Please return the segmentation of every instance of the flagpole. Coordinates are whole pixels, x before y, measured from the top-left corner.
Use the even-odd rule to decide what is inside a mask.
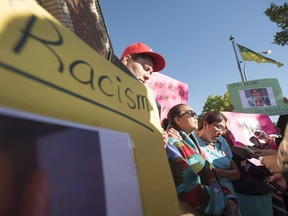
[[[231,34],[230,39],[232,43],[236,59],[238,67],[239,72],[241,77],[242,82],[244,82],[244,79],[240,64],[240,61],[239,61],[235,46],[235,43],[234,38]]]
[[[246,72],[246,66],[248,61],[245,61],[244,65],[243,70],[245,81],[249,81],[248,80]]]

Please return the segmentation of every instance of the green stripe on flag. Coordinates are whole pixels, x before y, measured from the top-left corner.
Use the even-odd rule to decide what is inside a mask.
[[[243,61],[256,61],[258,63],[271,63],[275,64],[279,67],[283,66],[283,64],[272,59],[266,57],[245,47],[241,45],[237,44],[238,47],[240,51]]]

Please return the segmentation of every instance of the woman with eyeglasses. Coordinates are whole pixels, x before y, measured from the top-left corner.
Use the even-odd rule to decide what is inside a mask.
[[[193,132],[194,137],[196,138],[202,150],[204,151],[209,162],[213,164],[218,177],[221,184],[226,187],[235,194],[235,192],[231,181],[235,180],[240,178],[240,173],[235,163],[232,159],[233,155],[229,145],[225,139],[222,135],[226,132],[226,126],[227,118],[221,113],[217,111],[206,112],[203,117],[198,130]],[[240,211],[237,213],[240,214]]]
[[[213,165],[208,162],[204,152],[199,146],[196,140],[192,135],[192,132],[198,128],[198,117],[191,107],[185,104],[178,104],[171,108],[168,113],[167,119],[164,119],[162,125],[165,129],[171,127],[177,130],[181,134],[182,139],[174,137],[169,137],[166,151],[178,196],[180,209],[182,215],[234,215],[234,211],[237,211],[237,207],[238,201],[235,196],[231,193],[229,189],[219,184]]]

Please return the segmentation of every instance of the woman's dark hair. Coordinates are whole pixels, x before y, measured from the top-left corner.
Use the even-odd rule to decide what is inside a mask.
[[[202,130],[203,126],[203,124],[205,121],[209,124],[216,123],[218,123],[224,120],[226,123],[227,119],[223,114],[218,111],[211,111],[206,113],[205,113],[201,120],[200,124],[199,125],[199,130]]]
[[[187,106],[187,104],[178,104],[174,106],[169,110],[169,111],[167,115],[167,118],[163,119],[162,124],[162,126],[164,130],[167,129],[168,125],[170,125],[176,127],[178,126],[176,124],[174,118],[180,116],[182,113],[182,108],[185,106]]]

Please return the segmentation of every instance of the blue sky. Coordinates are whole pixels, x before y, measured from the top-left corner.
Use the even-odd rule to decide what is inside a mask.
[[[248,80],[271,78],[277,78],[282,89],[284,95],[288,97],[287,73],[288,67],[288,46],[284,47],[273,44],[273,39],[276,32],[281,30],[263,13],[269,6],[272,1],[254,0],[244,0],[240,1],[230,0],[183,0],[177,1],[165,0],[123,0],[119,1],[105,0],[100,1],[101,8],[109,32],[115,54],[119,57],[126,46],[136,42],[142,42],[148,44],[155,51],[165,56],[167,66],[161,73],[189,84],[189,105],[193,107],[197,113],[201,113],[204,104],[209,95],[224,95],[227,89],[227,84],[241,81],[240,75],[231,41],[229,39],[230,35],[234,36],[236,42],[257,52],[272,50],[272,53],[266,56],[284,64],[284,66],[279,68],[275,64],[265,63],[248,62],[246,68]],[[285,1],[274,1],[275,4],[282,5]]]

